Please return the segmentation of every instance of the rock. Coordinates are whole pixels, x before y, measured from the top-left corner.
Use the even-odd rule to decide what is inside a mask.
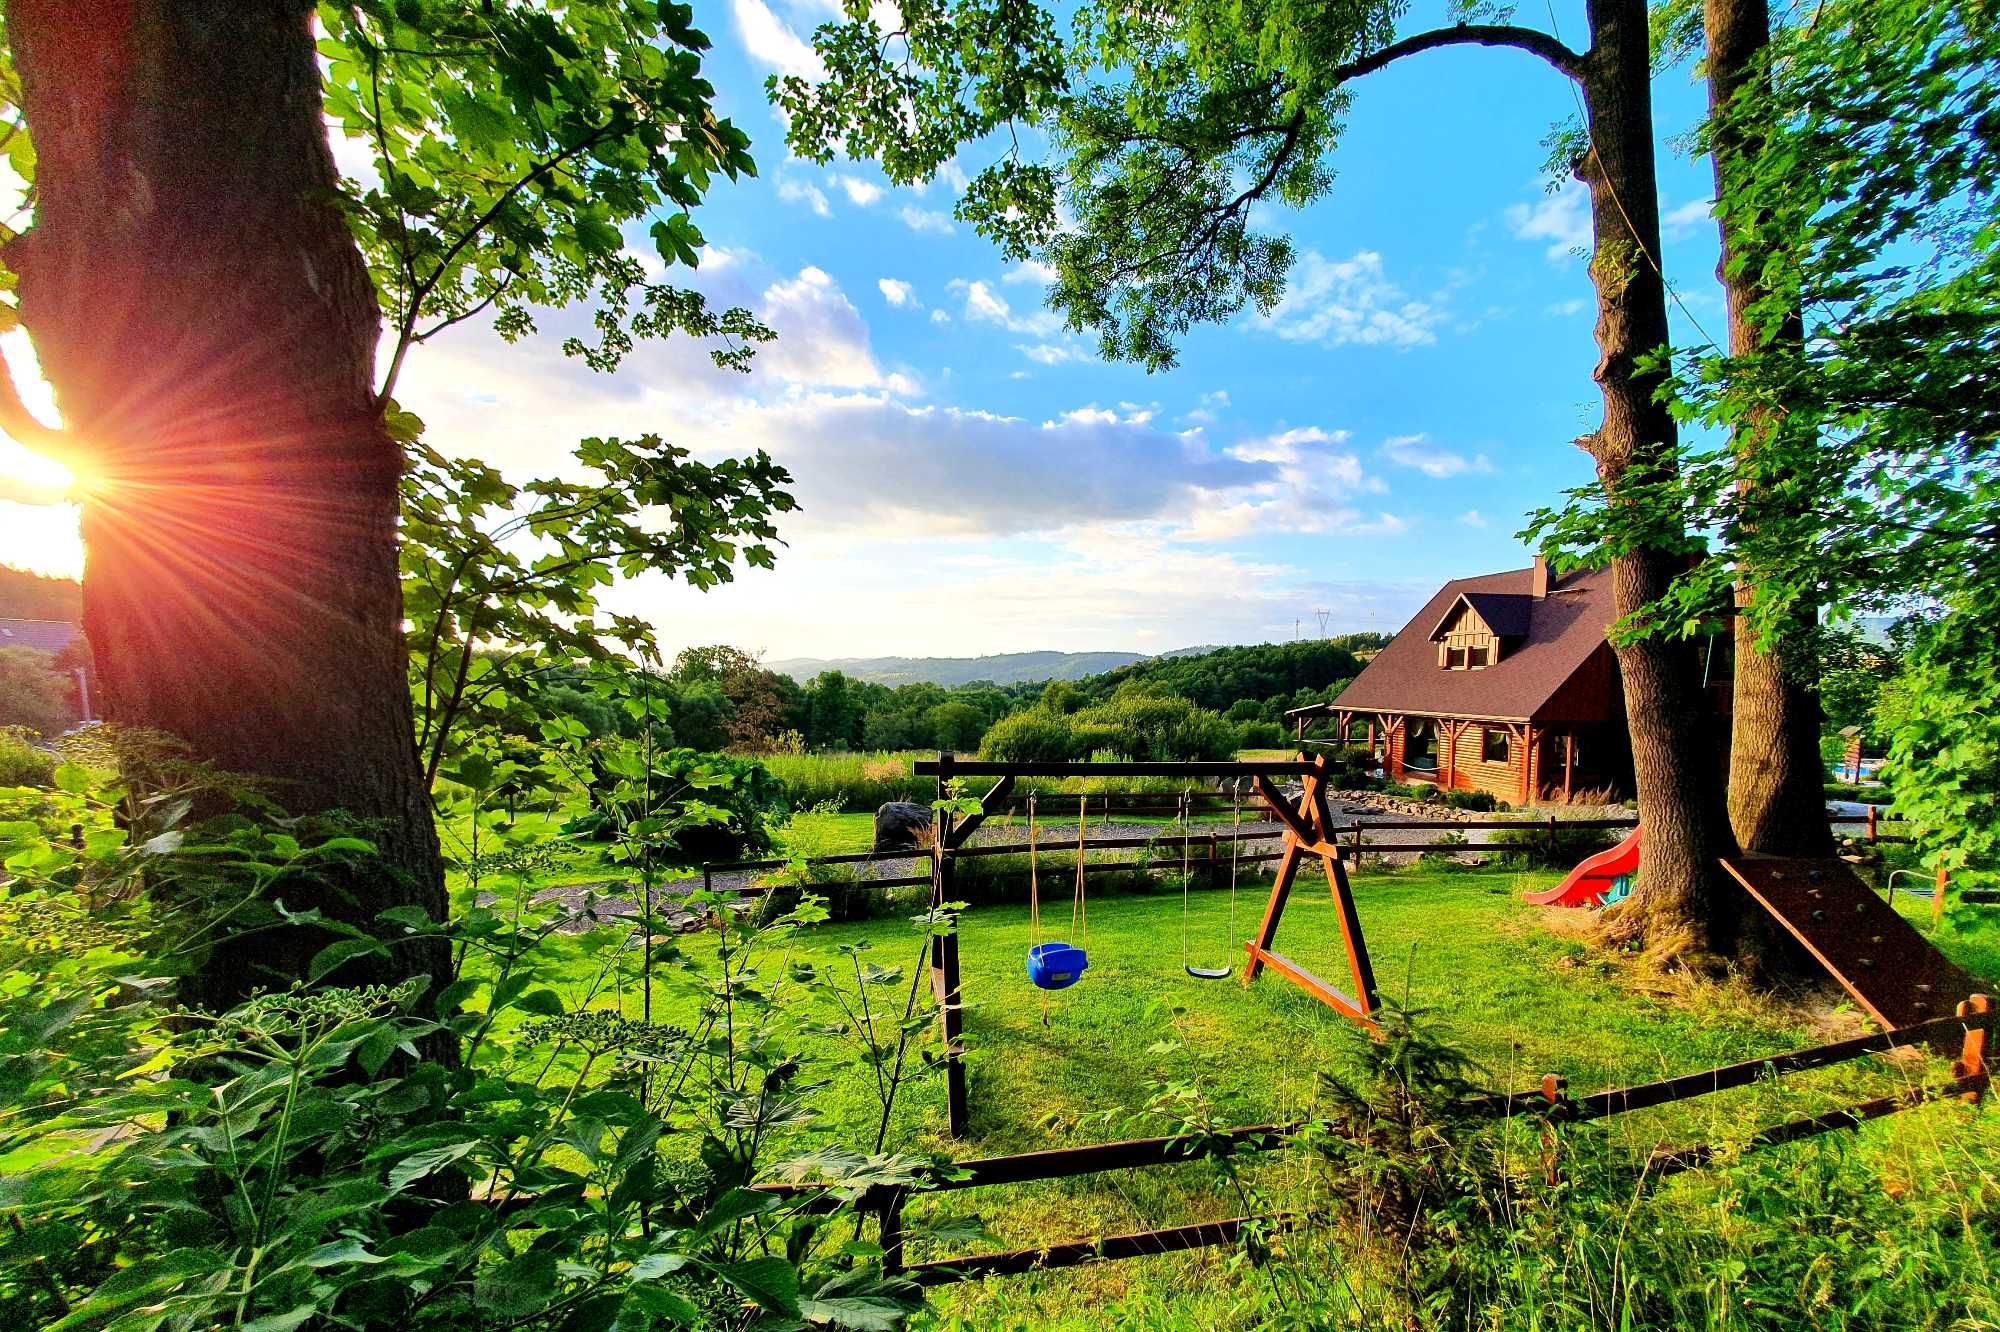
[[[898,802],[884,803],[875,813],[873,852],[878,853],[919,849],[927,839],[933,820],[933,811],[927,806],[912,802]]]

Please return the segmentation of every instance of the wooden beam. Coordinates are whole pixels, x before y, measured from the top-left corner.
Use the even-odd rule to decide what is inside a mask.
[[[954,848],[963,845],[974,831],[992,814],[997,811],[1012,790],[1016,779],[1011,773],[1001,776],[981,800],[981,808],[953,829],[948,845]]]
[[[1374,974],[1350,884],[1340,856],[1323,854],[1321,858],[1328,878],[1330,890],[1340,918],[1342,936],[1355,990],[1354,1004],[1361,1019],[1366,1022],[1378,1003]]]
[[[956,760],[942,754],[937,760],[918,760],[912,765],[915,775],[985,777],[1015,776],[1020,777],[1243,777],[1257,774],[1295,776],[1311,772],[1314,764],[1305,759],[1114,762],[1024,762]]]
[[[1351,1019],[1371,1027],[1375,1025],[1368,1013],[1351,997],[1336,989],[1303,967],[1280,954],[1258,946],[1254,943],[1245,943],[1251,967],[1267,966],[1284,976],[1316,999]]]
[[[930,1286],[1070,1267],[1084,1264],[1156,1255],[1238,1242],[1245,1227],[1254,1223],[1284,1226],[1289,1219],[1282,1214],[1263,1218],[1239,1217],[1028,1249],[909,1264],[902,1274],[922,1285]]]
[[[1315,831],[1296,809],[1264,774],[1257,774],[1253,779],[1256,789],[1280,820],[1301,842],[1313,842],[1318,840]]]
[[[1574,732],[1566,730],[1564,734],[1564,770],[1563,789],[1565,804],[1570,801],[1573,792]]]
[[[1521,780],[1520,803],[1525,805],[1533,803],[1534,793],[1533,785],[1536,737],[1534,725],[1530,722],[1524,725],[1523,766]]]

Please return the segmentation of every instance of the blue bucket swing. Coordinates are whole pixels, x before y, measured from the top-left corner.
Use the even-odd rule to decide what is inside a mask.
[[[1069,937],[1077,941],[1047,942],[1042,940],[1040,921],[1035,798],[1031,793],[1028,803],[1028,819],[1030,863],[1031,945],[1027,952],[1025,971],[1031,982],[1043,991],[1062,990],[1074,985],[1088,967],[1088,958],[1083,944],[1087,939],[1087,916],[1085,898],[1085,814],[1087,798],[1080,800],[1075,884]]]

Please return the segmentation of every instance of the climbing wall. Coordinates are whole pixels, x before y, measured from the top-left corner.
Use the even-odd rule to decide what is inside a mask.
[[[1973,978],[1948,959],[1879,895],[1863,884],[1850,865],[1838,859],[1747,856],[1722,861],[1726,870],[1827,969],[1853,999],[1885,1028],[1896,1028],[1948,1015],[1975,989]]]

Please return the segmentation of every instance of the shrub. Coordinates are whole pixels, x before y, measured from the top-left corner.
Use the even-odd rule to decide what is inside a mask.
[[[1284,729],[1279,723],[1253,720],[1242,725],[1238,733],[1238,748],[1243,749],[1275,749],[1283,747],[1287,741]]]
[[[1078,746],[1080,752],[1094,753],[1107,748],[1133,761],[1224,759],[1232,757],[1238,747],[1238,731],[1219,715],[1176,696],[1123,691],[1104,703],[1078,712],[1074,720],[1077,734],[1104,737]]]
[[[1002,719],[986,732],[980,751],[981,758],[1004,762],[1060,762],[1075,758],[1085,751],[1080,748],[1071,720],[1064,715],[1035,707]]]
[[[766,819],[784,810],[782,788],[760,761],[735,755],[705,754],[682,748],[654,754],[651,790],[654,807],[644,815],[678,825],[672,840],[680,850],[696,860],[713,860],[758,854],[772,846]],[[636,800],[637,784],[646,780],[642,751],[628,742],[609,742],[592,752],[592,810],[562,826],[563,833],[595,840],[611,840],[615,834],[614,819],[604,806],[627,802],[626,821],[642,816]]]
[[[26,728],[0,727],[0,786],[46,786],[52,783],[56,757],[31,743]]]
[[[1365,789],[1378,780],[1371,775],[1381,766],[1381,761],[1364,746],[1348,746],[1334,751],[1329,757],[1336,785],[1349,789]]]
[[[23,727],[51,739],[70,726],[75,718],[74,687],[68,678],[52,669],[53,658],[30,648],[0,648],[0,727]]]
[[[1483,790],[1452,790],[1445,793],[1444,802],[1449,808],[1480,812],[1490,812],[1497,809],[1499,802],[1491,792]]]

